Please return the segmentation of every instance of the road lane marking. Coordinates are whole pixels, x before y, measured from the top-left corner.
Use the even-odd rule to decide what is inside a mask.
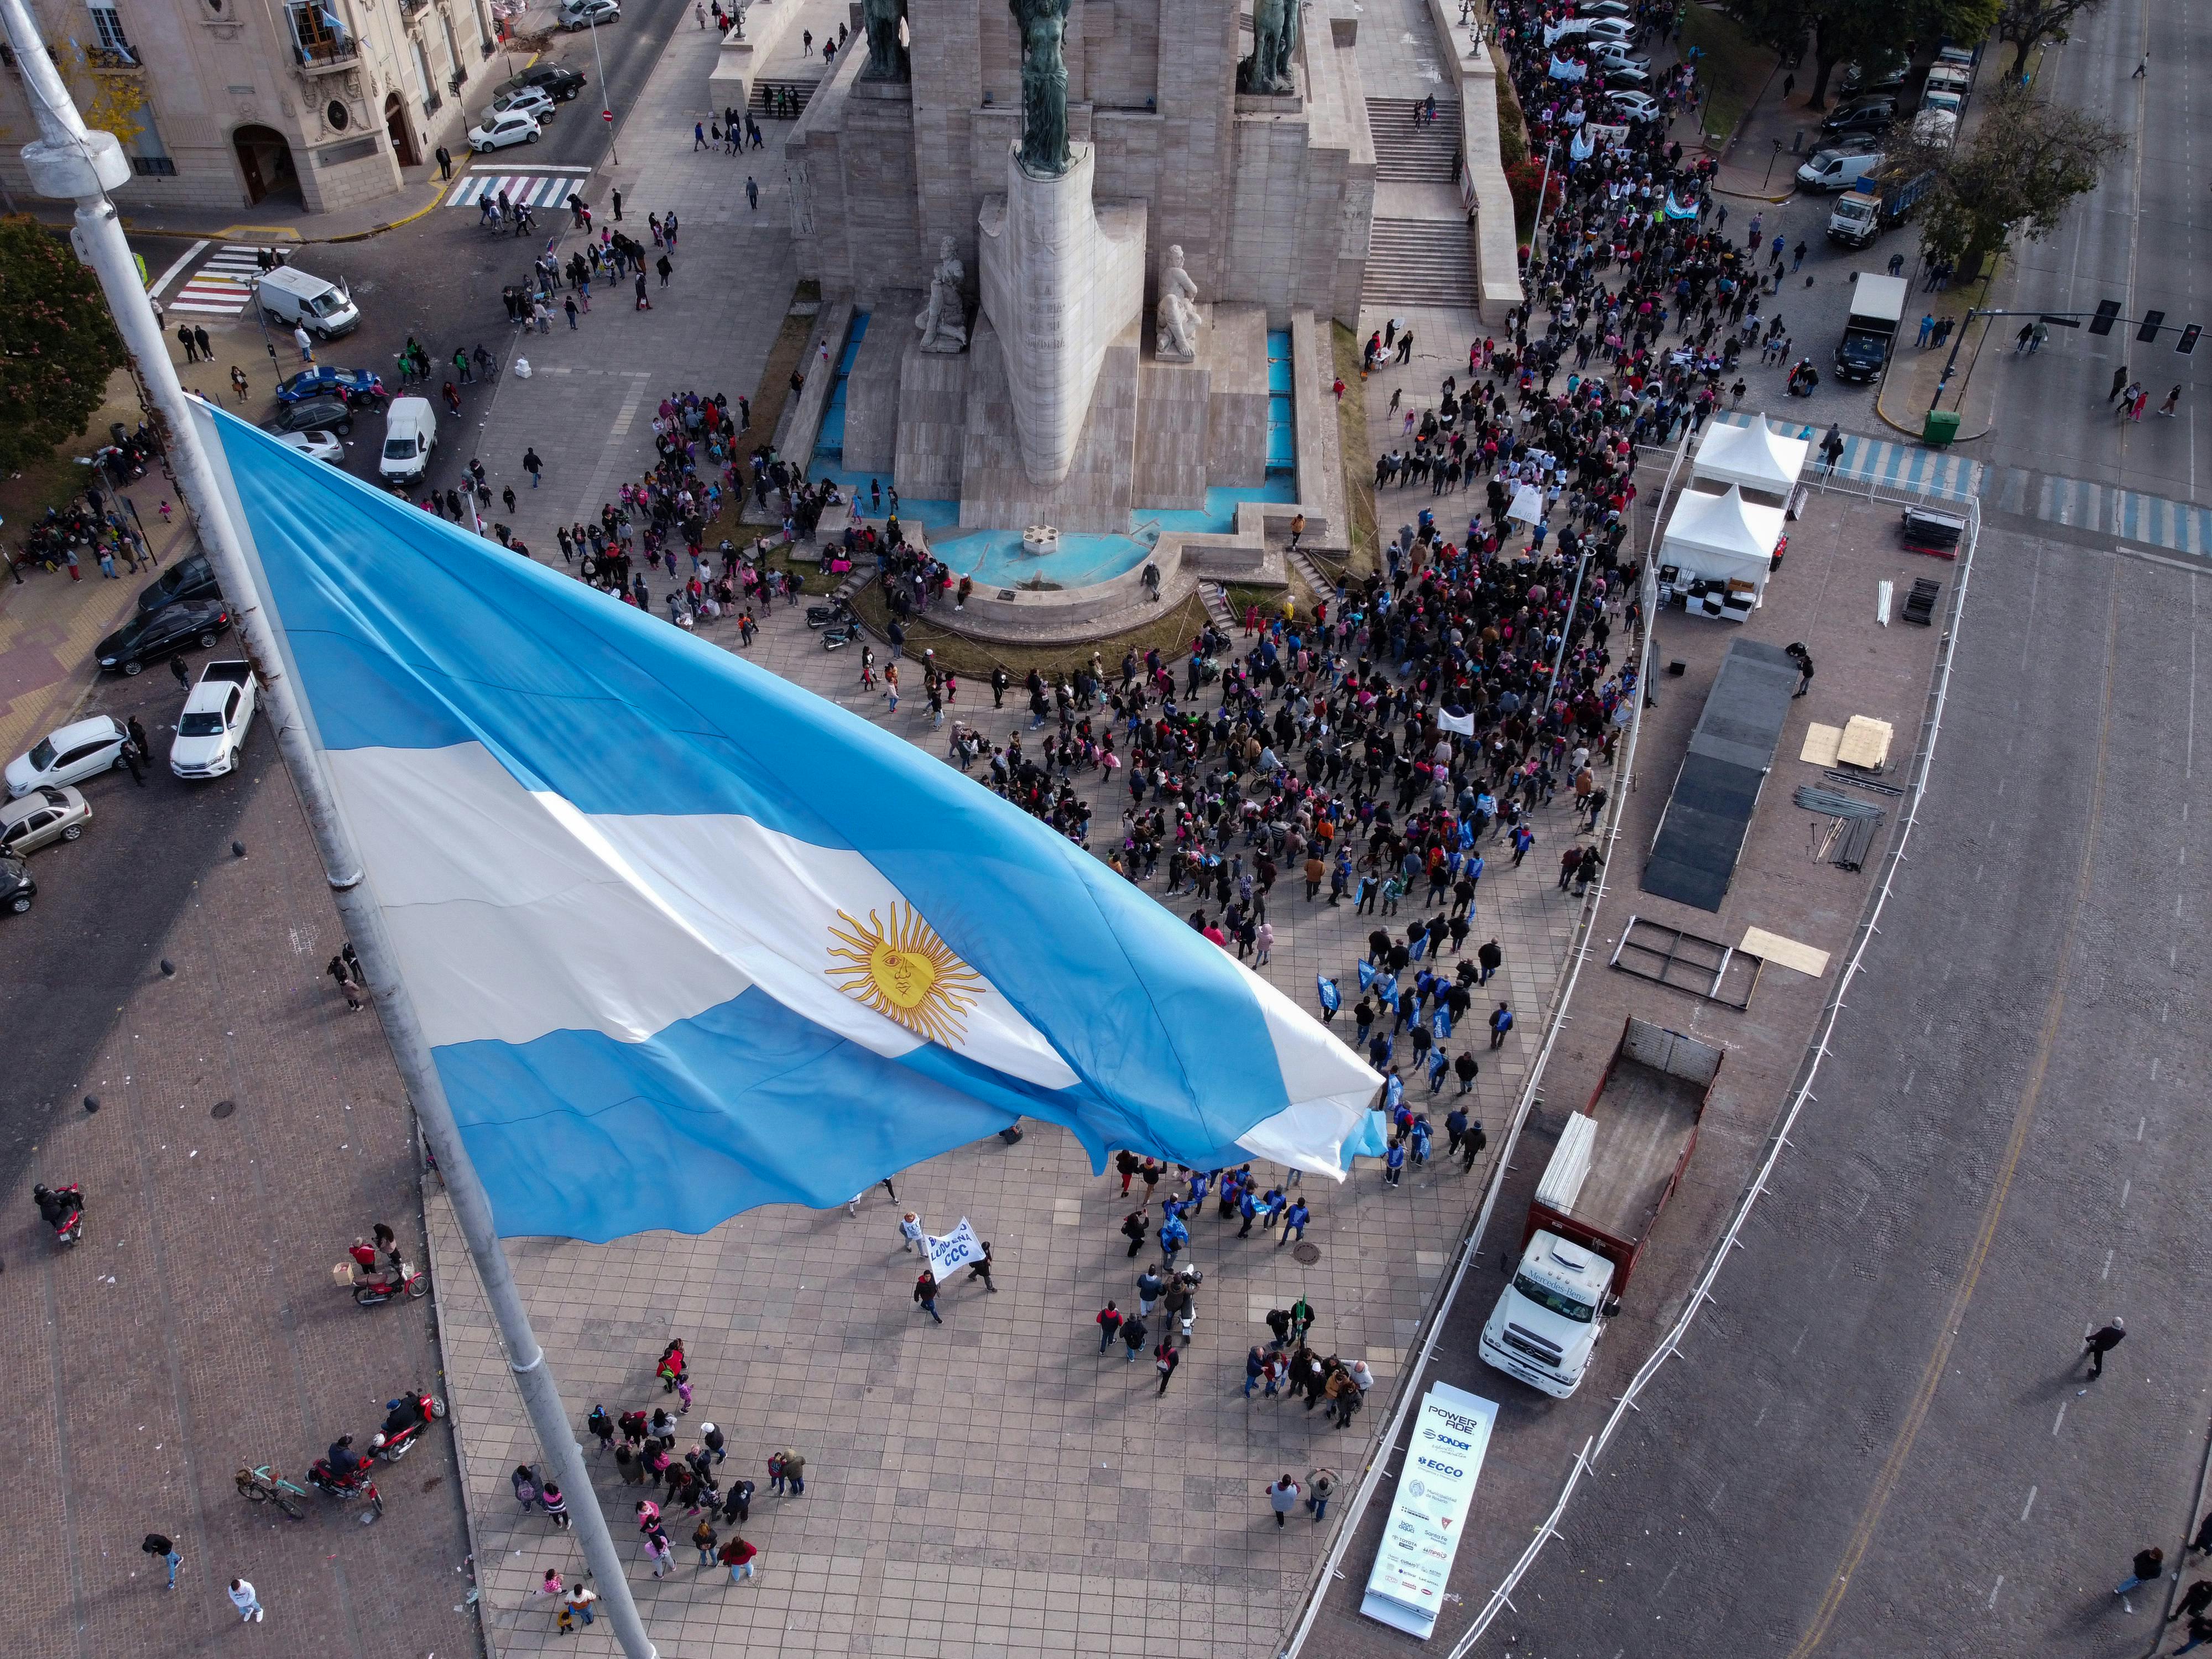
[[[2054,1438],[2057,1436],[2062,1426],[2069,1402],[2061,1401],[2051,1432]]]
[[[148,289],[149,298],[158,299],[172,281],[196,258],[210,246],[209,240],[203,240],[195,242],[168,267]]]
[[[2039,1488],[2032,1485],[2020,1517],[2021,1522],[2024,1523],[2027,1521],[2038,1493]]]
[[[2100,1273],[2100,1282],[2108,1282],[2110,1271],[2115,1255],[2115,1250],[2108,1249],[2102,1272]]]
[[[2084,840],[2062,941],[2052,958],[2056,972],[2038,1042],[1974,1243],[1905,1419],[1824,1595],[1802,1637],[1791,1650],[1791,1659],[1804,1659],[1822,1643],[1899,1484],[1948,1365],[1948,1357],[1993,1243],[2007,1197],[2022,1158],[2068,1000],[2066,979],[2089,893],[2108,774],[2112,706],[2117,659],[2118,575],[2110,583],[2098,744],[2085,820]]]

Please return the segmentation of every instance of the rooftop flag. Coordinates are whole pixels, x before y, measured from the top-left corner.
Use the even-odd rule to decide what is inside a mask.
[[[762,1203],[841,1204],[881,1176],[1030,1116],[1066,1127],[1103,1170],[1107,1149],[1124,1146],[1202,1169],[1256,1156],[1340,1177],[1350,1144],[1364,1150],[1380,1077],[1291,1000],[1085,852],[943,763],[790,681],[298,453],[205,405],[201,421],[433,1054],[502,1233],[606,1240],[659,1227],[696,1233]]]

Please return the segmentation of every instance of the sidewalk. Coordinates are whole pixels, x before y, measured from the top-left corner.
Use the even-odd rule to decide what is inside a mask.
[[[94,646],[131,615],[137,593],[159,572],[143,566],[135,577],[118,562],[118,580],[105,580],[96,562],[80,555],[81,580],[72,581],[65,570],[51,574],[35,567],[21,571],[21,580],[0,580],[0,759],[21,753],[41,736],[70,718],[98,678],[90,661]],[[184,512],[157,470],[119,491],[119,499],[135,503],[154,554],[162,568],[191,544]],[[127,376],[119,372],[110,385],[125,388],[93,416],[88,434],[104,434],[108,422],[120,418],[135,426],[139,410]],[[31,526],[27,522],[6,526],[7,552],[12,557]],[[173,523],[163,526],[157,509],[165,498],[173,507]],[[84,468],[84,484],[93,483],[93,469]],[[93,434],[82,441],[88,453],[94,446]]]

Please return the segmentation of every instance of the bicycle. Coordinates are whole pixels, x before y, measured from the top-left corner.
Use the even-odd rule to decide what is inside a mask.
[[[241,1468],[236,1473],[235,1485],[241,1494],[255,1504],[274,1503],[294,1520],[305,1519],[307,1491],[287,1480],[270,1464],[250,1469]]]

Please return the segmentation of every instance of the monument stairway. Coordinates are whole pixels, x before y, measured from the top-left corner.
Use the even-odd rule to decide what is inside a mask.
[[[1373,221],[1361,299],[1364,306],[1426,306],[1468,307],[1475,304],[1469,228],[1464,220],[1404,220],[1377,217]]]
[[[769,118],[792,118],[785,111],[802,113],[819,83],[818,80],[799,79],[785,80],[763,80],[754,82],[748,106],[751,114]],[[780,104],[778,94],[788,94],[792,101],[788,104]]]
[[[1456,100],[1438,100],[1435,122],[1416,125],[1415,112],[1425,101],[1407,98],[1370,97],[1366,100],[1368,120],[1376,151],[1377,182],[1454,183],[1460,151],[1460,106]]]

